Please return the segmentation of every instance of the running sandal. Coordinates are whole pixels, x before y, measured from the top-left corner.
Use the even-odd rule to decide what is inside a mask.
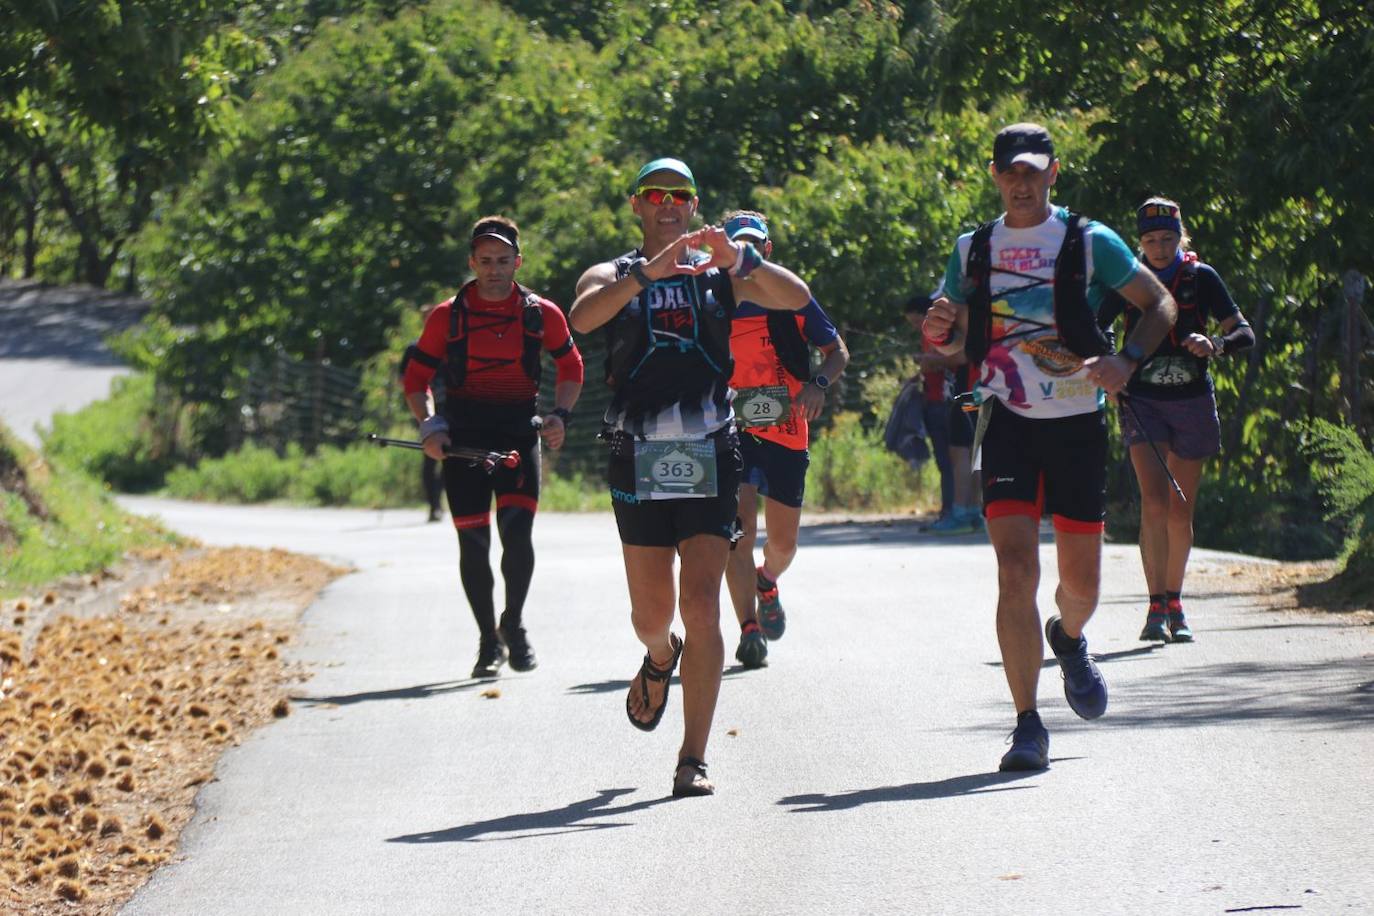
[[[508,651],[508,662],[512,670],[519,672],[526,672],[535,669],[538,665],[538,660],[528,640],[525,629],[520,626],[510,626],[502,624],[499,630],[501,638]]]
[[[1063,632],[1061,619],[1057,615],[1049,617],[1045,625],[1045,633],[1051,649],[1060,665],[1064,682],[1065,697],[1070,707],[1080,718],[1092,720],[1100,717],[1105,712],[1108,701],[1107,685],[1097,665],[1088,653],[1086,639],[1080,636],[1074,645],[1062,654],[1057,647],[1057,641],[1069,642],[1069,638]]]
[[[646,722],[636,718],[631,709],[630,698],[635,689],[635,680],[630,683],[630,692],[626,698],[626,708],[627,716],[634,727],[643,731],[652,731],[658,726],[666,709],[672,677],[683,650],[683,640],[670,632],[670,645],[673,651],[672,659],[666,666],[660,667],[654,663],[650,654],[646,652],[640,669],[636,676],[638,683],[642,702],[645,708],[650,708],[648,681],[664,683],[664,691],[661,703],[653,711],[652,718]]]
[[[770,641],[779,640],[784,633],[786,625],[786,615],[780,603],[778,588],[776,581],[769,582],[759,570],[757,578],[759,621],[764,636]]]
[[[678,798],[687,797],[708,796],[714,794],[714,786],[706,776],[706,762],[692,757],[682,757],[677,764],[673,781],[672,796]]]
[[[1194,641],[1193,634],[1186,620],[1181,603],[1169,602],[1167,614],[1168,624],[1171,641],[1185,643]]]
[[[470,677],[478,679],[488,679],[497,677],[502,664],[506,661],[506,650],[500,639],[496,634],[481,637],[477,660]]]
[[[735,656],[741,665],[747,669],[757,669],[765,666],[768,652],[767,641],[757,621],[751,620],[744,624]]]
[[[1140,641],[1161,642],[1169,643],[1170,637],[1166,625],[1166,617],[1164,605],[1152,602],[1148,607],[1146,623],[1139,636]]]
[[[1049,735],[1034,710],[1018,715],[1016,727],[1008,739],[1011,746],[1000,760],[999,771],[1031,771],[1048,769],[1049,762],[1048,753]]]

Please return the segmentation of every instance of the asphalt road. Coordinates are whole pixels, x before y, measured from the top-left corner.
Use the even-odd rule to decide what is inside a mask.
[[[1107,548],[1102,607],[1087,633],[1112,689],[1107,716],[1086,724],[1067,711],[1053,664],[1041,678],[1041,711],[1052,734],[1050,771],[1013,777],[995,772],[1012,719],[993,629],[995,561],[980,536],[938,542],[902,524],[815,524],[804,529],[800,559],[782,581],[789,628],[761,672],[727,671],[708,759],[719,791],[713,798],[672,800],[668,793],[681,724],[678,690],[659,730],[646,736],[624,720],[624,693],[642,652],[631,631],[618,546],[610,516],[541,515],[535,530],[539,560],[526,616],[541,668],[500,679],[496,699],[468,678],[477,633],[458,590],[455,539],[448,526],[423,524],[421,513],[207,506],[127,497],[124,502],[208,543],[280,546],[355,566],[308,610],[294,656],[313,673],[285,719],[260,730],[223,758],[176,856],[126,907],[127,914],[782,913],[1073,913],[1374,912],[1374,628],[1343,618],[1264,611],[1252,577],[1228,577],[1236,558],[1197,552],[1188,604],[1198,643],[1154,649],[1135,641],[1143,616],[1135,548]],[[30,442],[34,424],[103,396],[118,367],[99,338],[136,317],[138,305],[95,293],[0,283],[0,416]],[[1042,608],[1053,596],[1052,571],[1041,586]]]
[[[0,280],[0,418],[23,442],[38,446],[38,425],[48,425],[54,412],[75,410],[90,402],[107,396],[113,379],[130,371],[105,347],[105,336],[133,325],[146,310],[145,302],[87,287],[54,287],[36,283]]]
[[[1108,715],[1086,724],[1066,709],[1056,668],[1046,668],[1039,693],[1051,740],[1052,769],[1029,776],[995,772],[1012,719],[994,633],[995,565],[981,536],[940,542],[899,523],[809,525],[798,561],[782,582],[790,625],[763,671],[727,670],[709,755],[717,796],[673,801],[668,793],[681,722],[677,691],[660,730],[646,736],[624,720],[624,693],[642,652],[632,636],[614,523],[608,515],[541,515],[536,527],[538,566],[526,618],[542,664],[536,672],[500,678],[498,699],[468,678],[477,636],[457,586],[456,542],[448,526],[423,524],[420,510],[393,512],[222,507],[130,498],[124,504],[212,544],[276,545],[352,564],[358,571],[334,583],[307,612],[296,655],[313,673],[288,718],[261,730],[224,758],[173,863],[158,872],[125,913],[877,913],[1224,913],[1260,908],[1356,912],[1374,909],[1374,866],[1368,832],[1374,813],[1374,632],[1352,620],[1266,611],[1225,573],[1235,558],[1199,551],[1193,571],[1207,586],[1190,596],[1196,644],[1153,648],[1135,641],[1143,617],[1134,547],[1108,547],[1102,607],[1087,633],[1112,689]],[[1052,601],[1053,575],[1041,586],[1042,607]]]

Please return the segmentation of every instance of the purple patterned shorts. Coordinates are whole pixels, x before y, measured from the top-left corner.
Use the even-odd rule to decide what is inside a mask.
[[[1150,441],[1167,444],[1170,452],[1185,460],[1201,460],[1220,452],[1220,427],[1214,394],[1209,392],[1195,397],[1173,400],[1160,400],[1131,395],[1118,409],[1122,439],[1128,447]]]

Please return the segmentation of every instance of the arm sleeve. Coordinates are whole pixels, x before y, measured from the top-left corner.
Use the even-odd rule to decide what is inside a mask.
[[[803,319],[803,331],[806,338],[813,346],[820,347],[833,343],[839,336],[835,326],[827,314],[813,297],[801,311]]]
[[[435,307],[427,317],[422,333],[414,348],[402,379],[403,389],[407,395],[424,391],[428,388],[437,368],[446,356],[448,322],[451,300]]]
[[[1114,231],[1094,221],[1090,226],[1091,265],[1092,277],[1112,289],[1120,289],[1128,284],[1136,274],[1139,264],[1135,255]]]
[[[1223,280],[1209,265],[1199,264],[1197,268],[1198,274],[1198,295],[1213,320],[1220,322],[1239,313],[1239,308],[1232,298]]]
[[[541,304],[543,310],[544,330],[543,343],[545,349],[553,355],[556,366],[556,382],[560,383],[569,381],[580,382],[584,381],[584,367],[582,357],[571,336],[565,316],[559,308],[553,303],[543,300]]]

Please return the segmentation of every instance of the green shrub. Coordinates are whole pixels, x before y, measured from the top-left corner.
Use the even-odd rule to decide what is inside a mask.
[[[414,451],[356,444],[347,448],[324,447],[300,464],[298,476],[289,485],[289,496],[293,501],[335,506],[382,507],[413,505],[422,499],[420,476],[421,455]]]
[[[1327,518],[1345,523],[1346,534],[1339,558],[1339,572],[1333,581],[1344,591],[1367,602],[1374,591],[1374,454],[1353,430],[1318,418],[1304,428],[1304,451],[1313,461],[1314,474],[1323,500],[1327,507]]]
[[[166,476],[166,493],[179,498],[214,501],[250,503],[289,498],[293,480],[301,476],[303,464],[307,461],[298,447],[290,446],[285,456],[280,456],[270,449],[249,444],[237,451],[218,458],[205,460],[193,467],[179,467]]]
[[[570,476],[548,475],[541,488],[540,503],[541,511],[578,512],[611,511],[611,504],[609,492],[603,481],[596,477],[589,478],[579,471]]]
[[[114,379],[109,397],[71,413],[54,415],[50,432],[43,436],[44,450],[49,457],[65,466],[92,475],[120,491],[136,492],[154,489],[160,485],[172,462],[170,450],[163,447],[155,429],[156,396],[152,375],[135,374]]]
[[[880,431],[863,429],[858,412],[842,412],[834,415],[832,425],[810,445],[811,460],[807,484],[807,503],[814,508],[883,511],[929,510],[939,503],[939,478],[933,461],[924,462],[919,470],[914,470],[899,457],[885,448]]]

